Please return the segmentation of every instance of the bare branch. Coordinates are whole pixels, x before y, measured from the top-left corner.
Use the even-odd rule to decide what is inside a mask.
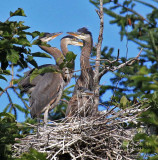
[[[99,62],[101,55],[101,48],[103,39],[103,35],[104,21],[103,3],[103,0],[100,0],[100,11],[96,13],[100,13],[97,15],[99,15],[100,21],[100,28],[98,40],[97,46],[96,57],[95,67],[94,74],[94,91],[95,95],[94,102],[94,107],[93,105],[94,111],[93,110],[94,114],[98,109],[99,101],[99,87],[100,89],[99,82],[99,76],[100,60]]]
[[[125,67],[123,66],[128,66],[132,65],[135,61],[137,61],[140,56],[140,55],[143,50],[143,48],[142,48],[136,57],[127,61],[126,62],[121,64],[118,66],[111,66],[113,67],[108,66],[99,73],[99,77],[101,78],[106,72],[111,71],[113,72],[119,69]]]
[[[100,30],[98,40],[97,49],[96,53],[97,51],[96,56],[96,61],[95,65],[96,65],[95,70],[94,73],[95,71],[94,81],[97,81],[99,72],[100,61],[97,60],[100,60],[101,52],[101,47],[103,39],[103,31],[104,23],[103,16],[104,18],[103,9],[103,0],[100,0],[100,11],[97,11],[98,14],[99,12],[98,16],[99,14],[100,22]]]
[[[60,101],[65,102],[66,104],[70,103],[68,101],[64,99],[60,99]]]
[[[81,55],[91,60],[98,61],[106,61],[110,63],[110,64],[120,60],[122,60],[117,58],[116,60],[112,61],[111,61],[107,59],[95,59],[88,57],[84,55]]]
[[[0,94],[0,96],[10,88],[14,88],[14,86],[10,85],[4,89]]]
[[[95,65],[92,66],[83,68],[84,69],[76,70],[72,70],[73,74],[75,72],[80,72],[78,71],[89,69],[87,68],[95,67]]]
[[[136,57],[124,63],[119,65],[119,66],[112,68],[114,69],[109,69],[114,72],[115,71],[119,69],[125,67],[123,66],[128,66],[132,65],[135,61],[137,61],[143,49],[141,49],[141,50]]]

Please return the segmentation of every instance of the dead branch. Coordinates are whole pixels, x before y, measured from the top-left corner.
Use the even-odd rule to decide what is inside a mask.
[[[116,60],[111,61],[107,59],[96,59],[90,58],[84,55],[81,55],[91,60],[98,61],[106,61],[111,64],[120,60],[122,60],[117,58]]]
[[[101,55],[101,49],[103,38],[104,21],[103,3],[103,0],[100,0],[100,7],[99,11],[97,11],[98,16],[99,14],[100,22],[100,28],[98,40],[96,54],[96,58],[95,67],[93,80],[94,84],[94,91],[95,95],[94,100],[93,112],[96,113],[98,111],[99,97],[99,87],[100,89],[99,83],[99,79],[100,81],[99,77],[100,61],[97,61],[100,59]]]
[[[136,61],[137,61],[140,56],[140,55],[143,50],[143,48],[142,48],[136,57],[129,60],[124,63],[123,63],[118,66],[106,66],[99,74],[100,79],[106,72],[111,71],[113,72],[122,68],[126,66],[130,66],[131,65]]]

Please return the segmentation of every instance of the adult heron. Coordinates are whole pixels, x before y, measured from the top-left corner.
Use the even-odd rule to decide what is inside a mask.
[[[92,105],[90,104],[93,103],[88,97],[93,95],[93,88],[94,84],[93,77],[94,75],[93,70],[90,64],[89,58],[90,58],[91,51],[93,46],[93,41],[91,32],[87,30],[89,29],[85,28],[85,27],[79,29],[78,28],[77,32],[66,32],[69,34],[79,39],[83,40],[83,47],[81,52],[80,61],[81,70],[81,74],[78,79],[76,84],[75,87],[73,95],[68,104],[68,106],[66,112],[66,117],[71,117],[76,114],[76,112],[78,112],[82,106],[86,104],[85,108],[84,109],[84,114],[83,112],[82,114],[83,110],[79,113],[77,113],[78,114],[86,116],[92,114],[92,108],[88,105]],[[80,92],[80,88],[86,88],[88,91],[89,92],[85,94],[88,95],[83,97],[78,97],[78,93],[76,92]],[[80,105],[79,103],[80,100]]]
[[[44,112],[44,121],[45,125],[47,123],[48,111],[52,109],[57,105],[61,98],[63,91],[64,87],[67,85],[70,80],[72,76],[72,74],[69,69],[68,67],[64,68],[61,72],[59,65],[63,62],[64,56],[65,55],[66,55],[68,51],[67,46],[70,45],[82,46],[84,44],[81,42],[76,38],[72,36],[66,36],[61,39],[61,48],[62,52],[56,48],[52,47],[40,46],[41,48],[50,54],[55,58],[56,62],[57,65],[44,65],[39,67],[39,68],[46,67],[52,67],[52,68],[57,70],[57,72],[50,72],[44,73],[39,75],[31,81],[30,82],[30,77],[33,70],[29,71],[23,80],[19,83],[26,91],[28,90],[30,94],[30,99],[29,99],[31,111],[31,116],[32,118],[41,116],[39,115]],[[48,35],[46,39],[46,37],[42,37],[41,41],[42,40],[47,41],[47,38],[50,39]]]

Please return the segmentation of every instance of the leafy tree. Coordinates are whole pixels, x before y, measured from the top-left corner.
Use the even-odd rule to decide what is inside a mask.
[[[145,154],[143,154],[143,158],[147,158],[152,157],[151,159],[157,158],[157,148],[158,144],[156,139],[158,126],[157,124],[158,114],[158,107],[157,103],[158,97],[158,76],[157,72],[158,66],[158,28],[157,24],[158,20],[158,10],[157,6],[158,2],[157,0],[148,1],[138,0],[128,0],[124,1],[114,0],[104,0],[104,13],[111,17],[110,24],[115,24],[120,28],[120,32],[119,32],[121,40],[125,37],[130,41],[136,44],[139,50],[143,47],[143,53],[140,57],[139,61],[131,66],[125,67],[121,69],[114,73],[114,78],[111,78],[112,85],[106,86],[101,86],[101,95],[105,93],[108,90],[112,90],[113,94],[112,100],[109,102],[101,100],[103,104],[108,105],[114,104],[115,102],[120,103],[121,97],[126,96],[129,102],[135,103],[137,101],[141,101],[141,99],[147,98],[148,100],[144,106],[145,107],[151,106],[149,110],[144,113],[140,116],[139,123],[147,126],[147,131],[143,131],[146,133],[136,135],[136,140],[141,141],[141,152]],[[102,51],[102,58],[110,59],[114,59],[114,56],[112,56],[112,52],[108,52],[106,46]],[[147,13],[145,17],[139,14],[139,12],[136,8],[137,5],[148,8]],[[90,0],[98,9],[99,2],[98,0]],[[126,62],[126,58],[122,58],[123,61]]]
[[[8,113],[0,113],[0,127],[1,125],[0,130],[0,159],[7,159],[11,158],[12,155],[11,146],[13,144],[16,142],[15,139],[15,138],[19,138],[23,136],[21,135],[20,134],[20,128],[18,126],[17,121],[16,123],[15,118],[12,114]]]
[[[33,67],[38,67],[38,66],[34,58],[36,57],[40,57],[51,58],[50,56],[45,53],[38,52],[32,53],[31,48],[34,45],[40,45],[38,44],[47,45],[39,40],[33,40],[38,36],[42,36],[43,34],[38,31],[30,32],[26,31],[31,27],[24,25],[24,21],[15,21],[9,20],[13,17],[17,16],[21,16],[25,17],[26,16],[24,12],[21,8],[19,8],[14,12],[10,12],[10,17],[4,22],[0,22],[0,65],[1,63],[0,72],[0,79],[8,82],[8,86],[4,89],[1,85],[0,88],[1,91],[0,96],[3,94],[6,94],[8,98],[8,105],[5,107],[4,112],[7,112],[14,113],[15,116],[17,116],[17,110],[24,113],[27,118],[29,112],[27,102],[28,102],[28,98],[22,96],[25,94],[20,94],[17,85],[16,85],[18,81],[16,77],[21,77],[18,73],[16,76],[16,73],[28,67],[29,64],[35,66]],[[13,102],[13,98],[12,95],[9,90],[12,90],[23,103],[25,107],[23,107],[18,104]]]
[[[29,112],[29,108],[27,104],[29,98],[25,98],[24,95],[20,93],[17,85],[18,81],[16,78],[21,77],[19,74],[15,74],[28,67],[29,64],[35,67],[39,67],[38,66],[34,58],[39,57],[52,58],[45,53],[38,52],[32,53],[31,48],[34,45],[48,45],[44,43],[35,38],[44,34],[38,31],[30,32],[26,31],[31,27],[24,25],[24,21],[12,21],[11,18],[16,16],[20,16],[24,17],[26,16],[23,9],[19,8],[14,12],[10,12],[10,17],[4,22],[0,22],[0,65],[1,63],[0,71],[0,81],[5,80],[4,81],[8,82],[8,86],[4,89],[1,83],[0,88],[0,97],[2,94],[6,94],[8,98],[8,104],[0,115],[0,159],[12,159],[12,154],[11,145],[17,142],[16,138],[20,138],[33,131],[29,128],[23,123],[16,123],[17,115],[17,110],[24,113],[26,118],[27,118]],[[17,103],[13,103],[13,94],[9,91],[12,90],[17,97],[22,101],[25,107],[21,106]],[[35,121],[29,118],[25,120],[31,124],[35,123]],[[30,156],[32,155],[32,158],[36,153],[38,156],[38,152],[35,151],[31,151]],[[23,155],[23,159],[26,159],[27,155]],[[10,114],[13,113],[14,115]],[[43,154],[39,155],[40,156]]]

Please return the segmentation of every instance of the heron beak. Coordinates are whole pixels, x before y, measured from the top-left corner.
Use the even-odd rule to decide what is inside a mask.
[[[80,32],[66,32],[69,34],[79,39],[84,39],[86,37]]]
[[[55,33],[45,33],[43,37],[39,37],[40,40],[44,42],[47,42],[53,39],[62,34],[62,32],[59,32]]]
[[[73,36],[72,40],[72,44],[78,46],[83,46],[83,42],[81,41],[77,38]]]
[[[56,32],[58,33],[53,33],[50,35],[52,38],[56,38],[58,36],[62,34],[62,32]]]
[[[83,42],[78,41],[78,46],[83,46]]]

